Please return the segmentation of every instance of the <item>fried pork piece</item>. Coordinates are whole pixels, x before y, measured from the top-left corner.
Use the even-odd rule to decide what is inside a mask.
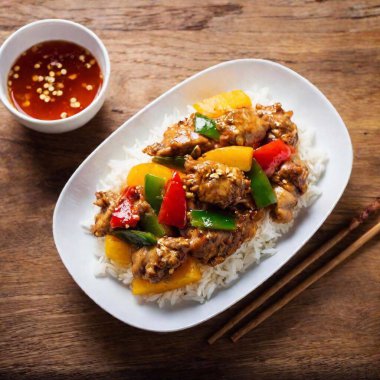
[[[220,145],[223,146],[235,145],[244,146],[256,146],[265,138],[270,125],[268,121],[259,116],[255,109],[251,108],[242,108],[231,111],[215,120],[216,121],[218,130],[221,134],[220,139]]]
[[[153,209],[152,208],[149,203],[145,200],[144,194],[144,190],[143,186],[135,186],[135,191],[131,194],[129,198],[133,203],[133,209],[134,213],[135,213],[141,217],[143,214],[148,213],[154,213]]]
[[[101,207],[100,212],[95,217],[95,223],[92,227],[92,232],[96,237],[105,236],[110,230],[110,222],[112,215],[122,198],[122,195],[111,191],[100,191],[95,193],[96,198],[95,205]],[[128,198],[133,204],[132,210],[135,215],[140,216],[145,213],[153,211],[150,205],[144,199],[142,186],[136,186],[135,191],[130,192],[130,197]]]
[[[234,167],[230,167],[223,164],[211,161],[197,161],[190,158],[185,162],[185,169],[187,173],[184,182],[189,192],[195,193],[199,201],[216,205],[223,209],[240,204],[243,204],[250,208],[252,204],[250,194],[250,181],[245,177],[243,172],[239,169]]]
[[[100,191],[95,193],[96,199],[93,204],[101,208],[100,212],[95,216],[95,223],[91,229],[93,234],[98,237],[105,236],[110,228],[110,220],[113,212],[118,204],[120,199],[120,195],[112,191]]]
[[[257,103],[256,108],[257,113],[265,122],[269,123],[270,127],[269,132],[267,136],[269,140],[279,139],[283,140],[287,144],[293,146],[297,146],[298,138],[297,127],[291,120],[293,113],[292,111],[284,111],[280,103],[276,103],[269,106],[264,106]]]
[[[183,264],[187,256],[187,252],[190,245],[188,240],[182,237],[164,237],[159,239],[156,246],[150,247],[143,247],[132,254],[132,270],[134,277],[140,277],[153,283],[158,282],[174,272],[177,268]]]
[[[246,211],[246,212],[237,212],[237,229],[233,231],[207,230],[202,230],[198,228],[191,227],[182,231],[183,236],[189,239],[190,245],[189,254],[201,261],[203,263],[212,266],[222,263],[227,257],[231,255],[247,240],[253,238],[257,230],[258,222],[263,216],[263,211]]]
[[[273,220],[278,223],[286,223],[290,222],[293,218],[293,211],[297,204],[297,196],[280,186],[275,186],[274,189],[277,198],[277,202],[272,208],[270,214]]]
[[[289,223],[293,218],[293,213],[298,201],[298,197],[306,192],[307,188],[307,179],[309,171],[305,164],[297,157],[293,157],[293,159],[285,162],[281,166],[273,175],[271,178],[272,183],[275,184],[274,190],[277,197],[277,204],[271,207],[271,215],[274,220],[279,223]]]
[[[293,159],[285,162],[281,166],[273,175],[271,178],[272,183],[278,184],[287,190],[294,194],[304,194],[307,190],[307,180],[309,171],[306,165],[297,157],[293,157]]]
[[[164,134],[163,139],[160,143],[155,143],[146,147],[143,152],[153,156],[183,156],[187,154],[191,154],[195,147],[198,147],[203,153],[215,147],[216,142],[195,132],[194,122],[195,114],[192,114],[187,118],[167,128]]]
[[[214,119],[216,123],[216,127],[220,133],[220,141],[218,142],[201,135],[194,131],[194,124],[195,114],[178,123],[171,126],[165,131],[163,140],[159,143],[152,144],[143,150],[146,153],[153,156],[183,156],[187,154],[191,154],[196,147],[198,151],[198,155],[214,148],[222,146],[236,145],[245,146],[256,146],[265,138],[270,125],[270,123],[259,115],[252,107],[233,110],[218,118]]]

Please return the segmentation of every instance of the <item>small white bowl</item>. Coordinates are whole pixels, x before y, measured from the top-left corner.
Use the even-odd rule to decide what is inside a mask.
[[[71,21],[59,19],[46,19],[27,24],[12,34],[3,44],[0,49],[0,99],[11,114],[22,124],[37,131],[47,133],[61,133],[70,131],[78,128],[82,126],[95,116],[102,106],[104,102],[109,82],[110,72],[110,62],[107,50],[102,42],[96,34],[87,28],[77,23]],[[43,120],[37,119],[17,110],[11,102],[8,95],[7,81],[8,73],[16,59],[26,50],[37,43],[50,40],[63,40],[75,43],[89,50],[99,63],[103,77],[103,83],[99,92],[90,105],[80,112],[72,116],[65,119],[53,120]]]

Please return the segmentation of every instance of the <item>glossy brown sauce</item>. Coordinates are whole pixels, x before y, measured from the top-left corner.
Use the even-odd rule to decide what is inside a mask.
[[[103,81],[103,77],[98,63],[90,52],[77,44],[65,41],[46,41],[31,47],[17,58],[8,75],[8,91],[11,101],[18,110],[27,114],[34,118],[44,120],[51,120],[62,119],[76,114],[86,108],[94,99],[100,90]]]

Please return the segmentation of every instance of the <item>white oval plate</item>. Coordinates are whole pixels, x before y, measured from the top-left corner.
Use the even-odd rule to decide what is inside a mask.
[[[86,294],[111,315],[128,324],[146,330],[161,332],[175,331],[191,327],[207,320],[220,313],[254,290],[287,262],[313,235],[332,211],[344,191],[351,173],[353,156],[350,137],[342,119],[327,98],[310,82],[295,72],[279,64],[264,60],[250,59],[241,59],[222,63],[207,69],[187,79],[162,95],[132,117],[102,143],[80,166],[67,183],[59,197],[54,213],[53,222],[53,231],[55,243],[62,260],[70,274]],[[267,87],[274,100],[282,103],[285,109],[295,110],[294,122],[311,127],[316,133],[316,144],[324,149],[330,158],[325,175],[318,184],[322,194],[312,206],[300,214],[293,228],[277,245],[278,252],[273,256],[264,260],[257,266],[251,268],[231,286],[218,292],[205,304],[188,303],[171,308],[160,309],[156,304],[139,304],[128,288],[111,278],[95,278],[94,273],[95,258],[93,254],[98,245],[95,238],[85,233],[81,226],[82,222],[92,217],[93,210],[91,206],[99,180],[107,174],[108,169],[106,163],[111,159],[122,159],[124,155],[121,145],[131,145],[136,138],[145,139],[149,134],[149,129],[160,124],[165,113],[170,114],[176,107],[181,113],[186,114],[188,105],[217,93],[234,89],[247,89],[256,86]]]

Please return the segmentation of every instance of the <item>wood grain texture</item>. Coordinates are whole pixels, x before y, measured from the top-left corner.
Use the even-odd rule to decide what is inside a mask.
[[[0,377],[9,379],[114,378],[132,379],[179,378],[261,379],[284,378],[374,379],[380,377],[380,246],[378,238],[369,243],[354,257],[321,280],[234,346],[225,338],[211,348],[206,343],[207,337],[275,280],[276,275],[253,294],[221,315],[193,329],[171,334],[156,334],[135,329],[114,319],[89,300],[72,280],[57,255],[51,232],[52,213],[61,188],[84,158],[115,129],[143,106],[180,81],[202,69],[225,60],[248,57],[266,58],[285,64],[311,80],[326,94],[346,122],[354,145],[355,159],[351,180],[340,202],[325,224],[281,274],[348,222],[353,213],[379,195],[380,107],[380,1],[298,1],[294,0],[266,1],[98,1],[26,1],[0,0],[0,42],[23,24],[42,18],[66,18],[82,23],[95,31],[103,40],[109,51],[112,64],[112,75],[108,99],[97,117],[82,129],[59,136],[39,134],[19,126],[1,105],[0,110],[0,190],[3,195],[0,205]],[[356,238],[369,226],[370,222],[335,249],[336,253]]]

